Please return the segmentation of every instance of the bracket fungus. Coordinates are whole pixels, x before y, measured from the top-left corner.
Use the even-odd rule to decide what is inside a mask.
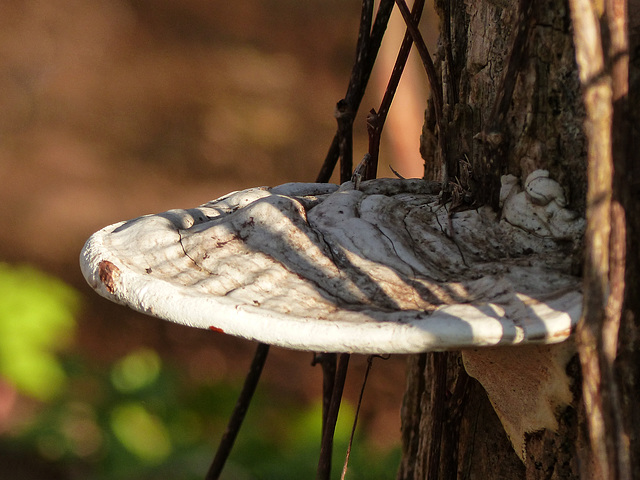
[[[557,410],[571,402],[570,382],[565,370],[575,346],[567,341],[582,312],[581,279],[570,274],[572,254],[584,230],[584,220],[568,209],[563,189],[542,169],[529,174],[521,189],[517,177],[502,177],[500,216],[486,206],[451,214],[441,200],[441,184],[415,179],[380,179],[340,185],[292,183],[270,188],[254,188],[230,194],[196,208],[144,216],[103,228],[87,241],[81,255],[81,269],[89,284],[104,297],[148,314],[185,325],[218,331],[252,340],[298,350],[376,354],[461,349],[466,371],[483,385],[517,453],[525,460],[525,435],[531,432],[557,428]]]
[[[195,208],[144,216],[103,228],[87,241],[81,255],[81,268],[88,283],[102,296],[145,313],[185,325],[210,329],[273,345],[302,350],[359,353],[408,353],[530,343],[551,344],[567,340],[581,313],[580,280],[570,274],[571,238],[579,236],[585,222],[567,210],[561,187],[543,171],[536,171],[528,177],[522,190],[510,176],[503,179],[503,218],[487,207],[450,214],[439,198],[440,184],[416,179],[380,179],[361,182],[357,190],[350,181],[342,185],[291,183],[272,188],[260,187],[233,193]]]

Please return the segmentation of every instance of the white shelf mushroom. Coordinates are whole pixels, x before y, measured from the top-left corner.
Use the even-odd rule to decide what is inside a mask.
[[[382,179],[341,185],[290,183],[273,188],[262,187],[236,192],[196,208],[144,216],[103,228],[89,239],[81,252],[81,268],[88,283],[101,295],[139,311],[185,325],[214,330],[269,344],[300,350],[361,353],[414,353],[432,350],[461,349],[466,370],[483,385],[516,451],[524,461],[525,434],[557,425],[556,412],[572,399],[565,367],[575,347],[566,341],[579,319],[582,305],[580,279],[570,275],[571,249],[584,230],[584,220],[567,210],[563,189],[542,170],[528,176],[522,191],[515,176],[504,176],[501,192],[502,218],[486,207],[450,215],[439,202],[440,184],[416,180]],[[525,348],[484,348],[530,344]]]
[[[380,179],[361,183],[357,191],[350,181],[341,186],[326,184],[287,184],[272,188],[256,188],[233,193],[190,210],[174,210],[114,224],[97,232],[87,241],[81,255],[81,268],[89,284],[102,296],[147,314],[194,327],[207,328],[253,340],[295,349],[363,353],[406,353],[474,347],[533,343],[552,344],[567,339],[580,316],[582,299],[579,279],[570,275],[566,242],[555,242],[567,233],[556,228],[519,228],[519,224],[540,221],[538,209],[549,194],[530,195],[535,186],[528,182],[523,193],[505,194],[503,211],[509,212],[502,221],[488,208],[460,212],[449,218],[446,208],[438,203],[439,184],[416,180]],[[565,212],[572,232],[582,229],[579,219]],[[558,204],[553,216],[566,211]]]

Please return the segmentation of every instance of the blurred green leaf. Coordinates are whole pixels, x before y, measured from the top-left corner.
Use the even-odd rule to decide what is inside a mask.
[[[123,446],[145,463],[154,464],[162,463],[170,454],[172,449],[169,434],[162,420],[148,411],[140,402],[128,402],[115,407],[111,416],[111,426],[116,436]]]
[[[132,392],[143,388],[150,385],[158,378],[161,368],[161,361],[159,356],[154,350],[147,348],[141,348],[129,354],[116,363],[111,370],[111,380],[115,388],[122,392]]]
[[[76,291],[61,281],[29,266],[12,266],[0,263],[0,354],[0,374],[21,392],[37,399],[45,401],[50,399],[60,392],[65,383],[66,375],[59,361],[53,353],[69,344],[72,338],[75,325],[74,317],[79,305],[79,297]]]

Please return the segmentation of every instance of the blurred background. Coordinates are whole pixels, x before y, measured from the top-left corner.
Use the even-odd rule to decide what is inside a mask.
[[[216,333],[187,328],[135,313],[102,299],[84,283],[77,258],[85,240],[95,231],[107,225],[149,213],[196,206],[232,191],[255,186],[314,180],[335,132],[334,105],[345,93],[355,49],[360,7],[358,0],[243,0],[3,0],[0,5],[0,354],[0,479],[99,479],[204,478],[249,366],[256,345]],[[319,451],[321,412],[321,369],[311,366],[312,355],[272,348],[257,393],[227,467],[224,479],[313,479]],[[347,478],[394,478],[399,457],[400,409],[404,385],[404,358],[376,359],[365,394]],[[383,137],[379,176],[392,176],[389,165],[406,177],[423,175],[418,147],[426,96],[424,75],[413,57],[413,68],[404,77]],[[354,158],[363,156],[367,144],[363,112],[378,107],[404,30],[396,12],[357,122]],[[367,359],[355,355],[351,363],[336,439],[335,468],[340,471]],[[435,42],[435,22],[430,11],[421,22],[429,42]]]

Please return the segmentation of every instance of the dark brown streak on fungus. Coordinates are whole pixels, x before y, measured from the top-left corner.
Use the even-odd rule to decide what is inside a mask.
[[[111,262],[106,260],[102,260],[99,264],[99,277],[101,281],[105,286],[109,293],[114,294],[116,289],[116,283],[120,275],[120,270]]]

